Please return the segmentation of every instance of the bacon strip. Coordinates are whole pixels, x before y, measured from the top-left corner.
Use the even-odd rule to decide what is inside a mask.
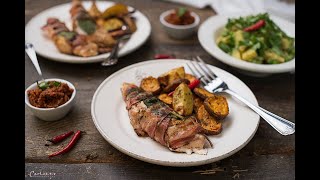
[[[169,106],[160,101],[154,101],[153,96],[148,93],[144,92],[136,86],[128,83],[124,83],[121,89],[123,97],[126,103],[129,114],[130,122],[133,127],[135,131],[139,136],[143,136],[147,135],[151,138],[158,142],[162,145],[168,147],[171,151],[188,152],[184,149],[186,149],[190,152],[196,152],[204,149],[206,138],[200,133],[202,129],[194,117],[192,116],[184,120],[177,120],[174,116],[170,115],[173,111]],[[171,123],[174,121],[180,123]],[[192,149],[196,146],[196,150]]]

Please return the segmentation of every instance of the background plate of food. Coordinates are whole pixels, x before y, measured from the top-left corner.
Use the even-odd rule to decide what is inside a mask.
[[[143,161],[164,166],[196,166],[218,161],[235,153],[245,146],[253,137],[259,125],[259,116],[248,108],[225,94],[215,94],[215,99],[223,103],[212,103],[224,105],[219,108],[212,107],[213,111],[205,105],[213,94],[204,92],[199,85],[195,88],[196,80],[186,65],[189,60],[170,59],[172,60],[152,60],[131,65],[116,72],[103,81],[94,94],[91,106],[91,112],[94,124],[102,136],[112,145],[120,151],[130,156]],[[240,80],[231,74],[212,65],[208,66],[220,77],[229,84],[232,89],[257,106],[257,101],[251,90]],[[174,90],[171,101],[168,95],[172,89]],[[215,110],[225,109],[218,116]],[[174,83],[177,86],[170,89]]]
[[[151,26],[147,17],[133,7],[129,7],[123,4],[118,4],[108,1],[85,1],[73,0],[72,2],[56,6],[43,11],[32,18],[26,26],[25,31],[26,42],[34,44],[35,49],[38,54],[52,60],[69,63],[91,63],[100,62],[109,56],[111,49],[116,43],[117,39],[126,34],[132,34],[130,39],[120,45],[119,55],[120,57],[132,52],[141,46],[148,38],[151,32]]]
[[[249,75],[262,76],[278,73],[293,72],[295,71],[295,24],[283,19],[265,14],[256,14],[252,15],[244,14],[234,14],[229,16],[221,15],[212,16],[205,21],[200,27],[198,33],[198,38],[203,48],[210,54],[222,62],[227,64]]]

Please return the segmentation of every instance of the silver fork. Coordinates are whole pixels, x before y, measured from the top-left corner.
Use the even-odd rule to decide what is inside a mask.
[[[230,89],[226,83],[215,74],[214,73],[210,68],[208,68],[204,61],[198,56],[196,57],[198,58],[193,58],[191,62],[187,65],[193,74],[197,75],[199,77],[203,76],[202,77],[204,78],[200,78],[201,82],[205,85],[204,88],[210,92],[216,93],[223,92],[224,92],[236,98],[245,104],[258,114],[265,120],[275,129],[281,134],[284,135],[289,135],[294,133],[295,131],[295,124],[285,119],[266,110],[249,102],[249,101],[242,97],[234,91]],[[192,66],[193,68],[190,67]]]
[[[122,30],[126,31],[125,35],[121,37],[118,38],[115,45],[112,50],[109,56],[102,62],[101,63],[102,66],[111,66],[117,64],[118,60],[118,56],[119,46],[121,41],[126,40],[130,38],[132,34],[130,32],[129,28],[125,25],[126,26],[122,26]]]

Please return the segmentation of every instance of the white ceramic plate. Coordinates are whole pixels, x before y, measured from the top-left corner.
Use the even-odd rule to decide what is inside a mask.
[[[42,32],[41,27],[46,24],[47,19],[50,17],[55,17],[64,22],[65,22],[68,27],[71,28],[71,20],[69,10],[71,7],[71,3],[67,3],[50,8],[40,13],[31,19],[26,26],[25,33],[26,42],[33,43],[36,51],[41,56],[57,61],[69,63],[91,63],[100,62],[104,59],[108,57],[110,53],[107,53],[96,56],[90,57],[81,57],[64,54],[59,52],[52,41],[44,36]],[[119,51],[119,55],[120,57],[132,52],[140,47],[148,38],[151,32],[151,26],[149,21],[146,16],[141,13],[141,12],[137,10],[133,15],[136,19],[137,31],[132,35],[130,39]],[[96,1],[98,8],[102,11],[114,4],[113,2],[103,1]],[[90,8],[92,2],[88,1],[84,1],[83,5],[86,9]]]
[[[233,57],[221,50],[216,44],[216,40],[222,32],[223,28],[228,23],[228,18],[233,17],[237,18],[241,16],[246,16],[244,15],[234,14],[229,16],[219,15],[213,16],[209,18],[204,22],[200,25],[198,32],[198,38],[203,48],[210,54],[222,62],[239,69],[245,71],[250,75],[261,75],[278,73],[291,72],[295,70],[295,58],[289,61],[281,64],[257,64],[244,61]],[[277,17],[271,16],[270,17],[287,35],[291,37],[295,37],[295,24],[283,19]]]
[[[187,60],[153,60],[135,64],[122,69],[116,72],[103,81],[94,94],[91,106],[91,112],[94,123],[96,127],[103,137],[112,145],[120,151],[130,156],[140,160],[155,164],[169,166],[193,166],[205,164],[217,161],[227,157],[235,153],[245,146],[251,139],[254,135],[258,127],[259,121],[259,116],[245,106],[237,102],[228,96],[226,96],[229,104],[230,113],[224,121],[222,133],[215,136],[208,136],[214,145],[214,148],[209,148],[208,154],[204,155],[179,153],[172,152],[167,148],[148,137],[138,137],[131,126],[127,111],[120,90],[122,83],[127,82],[134,83],[139,85],[142,78],[150,75],[156,77],[169,70],[175,67],[184,66],[187,73],[191,73],[186,65]],[[227,72],[216,67],[210,66],[213,71],[230,85],[230,88],[237,92],[257,106],[257,101],[254,95],[248,87],[239,79]]]

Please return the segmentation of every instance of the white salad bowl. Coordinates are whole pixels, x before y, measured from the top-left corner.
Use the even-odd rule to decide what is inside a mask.
[[[69,112],[73,105],[74,105],[75,101],[76,90],[73,84],[63,79],[51,78],[52,79],[47,79],[44,81],[56,81],[60,82],[65,83],[71,88],[74,90],[70,99],[64,104],[55,108],[39,108],[34,106],[30,104],[27,92],[30,90],[38,88],[37,87],[37,83],[35,83],[29,86],[25,91],[25,102],[29,110],[37,117],[42,120],[47,121],[55,121],[60,119],[64,117]]]
[[[295,58],[287,62],[279,64],[258,64],[245,61],[234,57],[226,53],[217,46],[216,41],[219,36],[220,36],[224,28],[228,21],[228,18],[238,18],[241,16],[246,16],[249,14],[241,14],[243,15],[236,14],[228,16],[223,15],[219,15],[213,16],[209,18],[199,27],[198,34],[198,38],[202,46],[207,52],[213,56],[218,60],[235,68],[241,72],[248,75],[257,76],[265,76],[278,73],[293,72],[295,71]],[[270,15],[270,17],[280,28],[283,31],[289,36],[295,38],[295,24],[283,19]]]
[[[200,22],[200,18],[196,13],[192,12],[190,12],[191,16],[192,16],[196,19],[195,20],[192,24],[186,25],[175,25],[168,23],[165,19],[166,16],[174,12],[176,10],[172,9],[162,13],[160,16],[160,21],[162,25],[164,30],[166,31],[169,36],[175,39],[184,39],[189,37],[196,32],[198,26]]]

